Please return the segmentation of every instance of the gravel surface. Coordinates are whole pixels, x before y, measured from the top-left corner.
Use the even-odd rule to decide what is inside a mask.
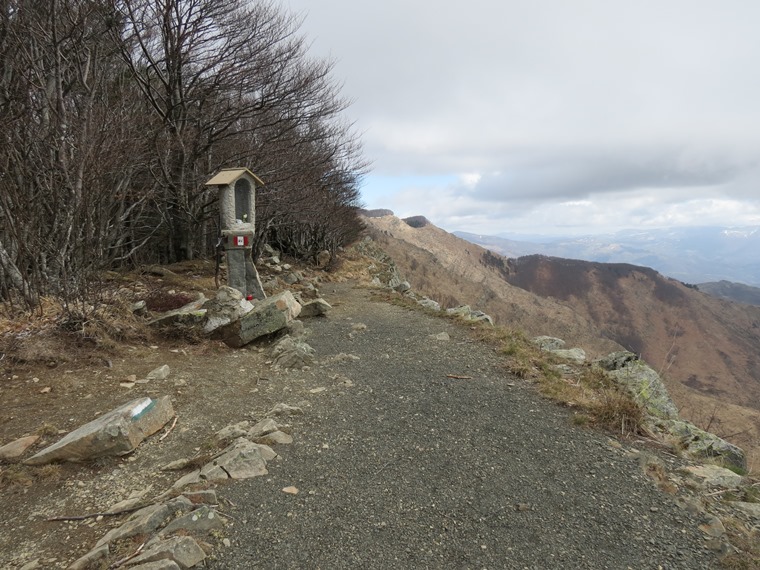
[[[533,387],[506,374],[492,348],[471,340],[467,329],[438,318],[371,300],[368,292],[340,285],[328,299],[336,305],[329,317],[308,321],[309,341],[321,361],[309,373],[317,382],[311,390],[304,415],[290,418],[295,444],[277,448],[283,458],[269,465],[269,475],[219,489],[236,506],[227,512],[235,519],[225,532],[232,544],[209,565],[215,569],[286,568],[334,569],[349,568],[473,568],[704,569],[718,566],[714,555],[706,549],[695,519],[680,509],[643,474],[635,455],[611,446],[606,435],[570,426],[568,412],[540,398]],[[452,338],[446,342],[428,336],[446,331]],[[289,485],[299,488],[296,496],[280,491]],[[359,360],[329,357],[343,353],[359,356]],[[469,379],[447,379],[448,374],[473,377]]]

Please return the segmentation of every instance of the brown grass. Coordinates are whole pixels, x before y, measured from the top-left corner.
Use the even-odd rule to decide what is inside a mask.
[[[730,542],[737,550],[737,552],[727,555],[720,561],[721,567],[732,570],[760,570],[760,533],[756,528],[748,529],[742,522],[737,519],[728,517],[722,519]]]

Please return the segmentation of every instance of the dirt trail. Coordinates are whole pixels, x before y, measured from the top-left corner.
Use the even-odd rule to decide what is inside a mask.
[[[209,567],[224,570],[259,568],[476,568],[703,569],[717,566],[715,556],[706,549],[696,519],[678,507],[641,472],[637,450],[612,445],[605,435],[571,427],[566,411],[540,398],[531,386],[506,374],[489,346],[471,340],[468,329],[415,311],[372,301],[368,291],[344,286],[329,286],[324,294],[336,306],[328,318],[310,321],[308,342],[316,349],[321,363],[308,371],[290,373],[288,382],[262,390],[261,396],[303,406],[306,414],[291,419],[294,445],[278,449],[283,458],[270,465],[270,475],[238,483],[220,490],[235,506],[228,511],[234,521],[225,534],[232,542]],[[447,332],[451,340],[434,340],[429,335]],[[281,492],[288,485],[299,488],[297,496]]]

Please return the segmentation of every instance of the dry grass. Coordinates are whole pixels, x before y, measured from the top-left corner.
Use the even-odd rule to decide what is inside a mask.
[[[29,467],[19,464],[13,464],[3,468],[0,472],[0,489],[11,489],[21,487],[28,487],[32,485],[34,481],[34,475]]]
[[[731,570],[760,570],[760,532],[755,528],[749,529],[740,521],[734,518],[722,518],[731,545],[735,547],[737,552],[727,555],[720,561],[721,567]]]

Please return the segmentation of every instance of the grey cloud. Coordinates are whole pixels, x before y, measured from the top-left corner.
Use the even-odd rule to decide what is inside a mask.
[[[520,160],[505,159],[502,165],[495,169],[498,173],[484,176],[475,188],[475,192],[481,199],[496,200],[538,201],[548,199],[580,199],[602,193],[648,189],[669,189],[680,188],[689,189],[692,197],[707,188],[714,192],[716,187],[726,185],[735,180],[752,166],[710,156],[698,162],[685,160],[682,153],[663,150],[621,150],[614,153],[600,149],[595,151],[555,153],[545,152]]]

